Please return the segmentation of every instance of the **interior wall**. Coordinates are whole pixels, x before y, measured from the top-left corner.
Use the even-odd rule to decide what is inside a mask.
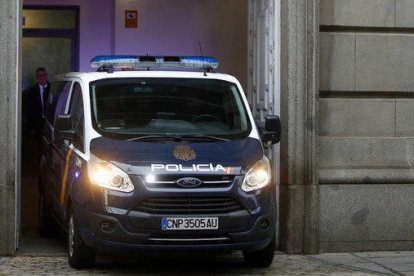
[[[23,0],[24,5],[43,5],[47,6],[54,5],[75,5],[80,7],[80,27],[79,64],[80,71],[90,71],[91,69],[89,64],[92,57],[99,54],[112,54],[114,47],[114,16],[113,12],[114,8],[114,0],[50,0]]]
[[[219,71],[236,76],[246,90],[247,83],[248,4],[248,0],[109,0],[24,0],[24,5],[80,5],[80,71],[90,71],[89,61],[94,55],[115,54],[183,55],[200,55],[199,40],[202,45],[204,55],[210,55],[219,58],[221,64]],[[138,9],[138,29],[124,29],[124,17],[127,9]]]
[[[219,72],[224,72],[236,76],[246,89],[247,82],[248,3],[246,0],[136,0],[116,0],[115,39],[115,54],[180,55],[200,55],[199,41],[201,42],[204,55],[217,57],[220,61]],[[138,10],[138,29],[124,29],[124,20],[125,10]]]

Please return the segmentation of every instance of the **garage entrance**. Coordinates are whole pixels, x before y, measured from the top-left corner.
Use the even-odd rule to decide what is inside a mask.
[[[243,7],[240,0],[228,1],[182,1],[167,11],[164,6],[165,1],[146,1],[103,0],[91,5],[94,1],[66,0],[68,1],[46,0],[41,2],[42,5],[78,5],[80,10],[80,35],[79,70],[89,70],[89,58],[97,54],[118,53],[134,53],[147,51],[151,54],[182,54],[176,46],[186,46],[185,55],[198,49],[199,41],[203,42],[204,52],[216,56],[222,60],[222,70],[235,75],[243,81],[242,73],[246,75],[244,86],[250,80],[248,88],[254,87],[253,77],[258,79],[258,69],[271,65],[273,76],[281,75],[281,111],[283,134],[281,143],[280,196],[280,248],[292,253],[307,252],[319,252],[319,223],[318,146],[319,32],[319,0],[281,0],[279,12],[279,1],[271,0],[249,0],[249,13],[235,11]],[[22,15],[23,1],[0,0],[0,27],[0,58],[3,66],[0,77],[0,119],[3,129],[0,136],[0,208],[3,218],[0,222],[0,255],[14,254],[19,246],[21,199],[21,122],[22,106],[21,101],[22,81]],[[182,24],[184,28],[174,28],[175,24],[161,25],[158,17],[148,13],[143,13],[151,23],[143,24],[140,11],[137,27],[150,28],[151,31],[125,29],[125,8],[138,9],[135,4],[148,3],[168,22],[187,22],[189,15],[183,7],[197,7],[196,12],[192,16],[197,28],[190,24]],[[253,42],[268,37],[268,33],[279,34],[273,26],[281,26],[280,55],[276,52],[278,41],[266,40],[265,44],[271,46],[267,49],[274,53],[274,59],[262,59],[266,64],[260,64],[257,54],[267,55],[258,48],[254,51]],[[246,51],[239,47],[229,46],[228,39],[247,34],[250,38],[250,49]],[[239,18],[250,18],[251,31],[242,31],[237,23],[225,25],[219,18],[234,19]],[[173,36],[178,44],[167,43],[170,39],[162,37],[156,47],[151,48],[145,43],[159,37],[159,30],[168,30],[168,34]],[[280,87],[276,81],[269,81],[271,74],[264,75],[268,85],[263,85],[261,90],[269,91],[272,87]],[[222,6],[233,2],[237,4],[226,16],[215,17],[220,11],[225,10]],[[239,31],[233,36],[220,31],[223,26],[231,26]],[[25,5],[39,5],[39,0],[24,0]],[[245,55],[247,51],[250,63],[249,68],[236,63],[247,62]],[[230,57],[236,65],[228,68],[225,60]],[[175,9],[182,12],[178,18],[170,16]],[[203,15],[213,19],[213,25],[206,24]],[[204,27],[213,27],[213,32],[201,32]],[[136,40],[125,43],[127,37],[132,35]],[[223,49],[227,50],[221,55],[213,49]],[[197,43],[193,43],[187,37],[197,37]],[[259,24],[258,15],[266,19]],[[209,48],[204,41],[212,42]],[[253,110],[257,109],[251,98]],[[273,5],[274,9],[265,9]],[[100,16],[95,16],[98,9]],[[201,34],[208,35],[208,40]]]
[[[279,5],[273,1],[260,1],[234,0],[219,1],[213,0],[175,0],[166,2],[161,0],[132,1],[92,0],[76,5],[76,1],[47,1],[25,0],[23,8],[23,38],[22,42],[23,60],[23,70],[22,79],[24,91],[36,84],[35,75],[36,68],[45,67],[51,79],[58,74],[70,71],[91,71],[89,61],[94,55],[103,54],[193,55],[209,55],[217,57],[222,62],[218,71],[235,75],[242,84],[258,122],[264,122],[265,114],[279,114],[279,76],[273,72],[278,71],[280,47],[278,41],[279,32],[278,21],[273,15],[279,13]],[[37,156],[33,151],[37,146],[27,130],[26,111],[29,103],[23,91],[22,122],[23,139],[22,144],[21,223],[21,238],[18,244],[21,252],[29,253],[39,251],[47,251],[49,246],[65,247],[64,239],[49,240],[41,239],[38,234],[38,223]],[[268,156],[273,160],[274,182],[279,182],[279,148],[267,148]],[[137,26],[127,26],[125,11],[137,11]],[[98,4],[102,9],[94,9]],[[267,61],[277,61],[273,64]]]
[[[22,196],[21,201],[21,226],[22,246],[25,247],[26,242],[37,238],[38,230],[38,165],[39,163],[37,150],[38,146],[32,132],[29,128],[30,115],[28,113],[30,102],[29,95],[29,91],[36,82],[35,75],[37,68],[44,67],[51,77],[69,71],[76,71],[78,67],[79,33],[79,7],[75,6],[25,6],[23,8],[23,42],[22,49],[23,61],[22,84],[23,88],[22,103],[22,179],[21,192]]]

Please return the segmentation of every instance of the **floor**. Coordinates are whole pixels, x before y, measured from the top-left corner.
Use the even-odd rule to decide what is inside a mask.
[[[206,254],[182,254],[151,256],[102,256],[98,258],[95,266],[90,269],[77,271],[69,267],[65,251],[65,238],[45,239],[38,237],[35,233],[31,233],[22,243],[21,249],[16,257],[8,257],[0,258],[0,275],[129,275],[192,275],[196,274],[205,275],[223,274],[230,275],[355,275],[414,275],[414,252],[381,252],[343,253],[312,255],[290,255],[280,252],[276,252],[274,262],[268,269],[256,269],[245,267],[240,253],[235,253],[231,255],[213,256]]]
[[[308,256],[310,257],[326,263],[340,265],[358,270],[376,274],[379,275],[414,275],[414,251],[409,251],[395,252],[388,251],[384,252],[370,252],[348,253],[333,253]]]

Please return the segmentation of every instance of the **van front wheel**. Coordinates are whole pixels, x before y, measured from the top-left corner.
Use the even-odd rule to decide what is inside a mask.
[[[93,249],[89,247],[82,241],[78,225],[75,217],[72,211],[69,216],[68,229],[68,258],[70,266],[76,269],[80,269],[89,267],[93,265],[95,260],[95,253]]]
[[[245,264],[251,267],[268,267],[272,264],[274,257],[276,246],[276,241],[274,236],[272,240],[266,247],[261,250],[252,252],[243,252],[244,260]]]

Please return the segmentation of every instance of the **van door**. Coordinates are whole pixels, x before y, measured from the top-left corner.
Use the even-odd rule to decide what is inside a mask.
[[[84,119],[84,109],[82,93],[81,86],[78,82],[74,82],[72,90],[68,114],[70,114],[72,119],[71,126],[72,130],[75,130],[75,140],[71,142],[73,146],[69,150],[67,147],[65,158],[60,164],[64,164],[61,171],[62,172],[61,181],[61,188],[59,191],[59,198],[61,206],[66,206],[66,201],[69,189],[70,189],[74,179],[75,179],[75,173],[78,169],[76,160],[82,160],[85,152],[85,143],[84,136],[85,138]],[[66,211],[63,208],[62,211]]]
[[[59,196],[61,188],[62,178],[62,169],[64,166],[66,155],[69,145],[69,141],[58,139],[53,127],[50,128],[50,147],[48,160],[51,172],[48,189],[50,193],[51,204],[59,219],[62,219],[62,211],[63,209],[60,203]],[[55,123],[57,117],[63,114],[67,114],[69,106],[69,101],[72,84],[72,81],[65,81],[61,90],[54,96],[52,92],[52,97],[53,106],[55,106],[54,111],[49,115],[51,122]]]
[[[46,163],[44,168],[41,172],[45,187],[51,187],[48,182],[54,180],[53,155],[53,148],[52,143],[54,139],[54,123],[56,107],[60,94],[68,82],[63,81],[54,81],[51,85],[51,90],[47,101],[45,119],[45,126],[43,134],[43,154]],[[52,190],[48,188],[44,191],[47,199],[50,198],[48,193]]]
[[[72,97],[70,105],[70,111],[72,122],[72,127],[76,132],[76,139],[73,144],[75,149],[79,151],[79,153],[85,153],[85,144],[84,137],[85,133],[84,124],[84,109],[83,102],[82,91],[80,83],[75,82],[73,88]]]

